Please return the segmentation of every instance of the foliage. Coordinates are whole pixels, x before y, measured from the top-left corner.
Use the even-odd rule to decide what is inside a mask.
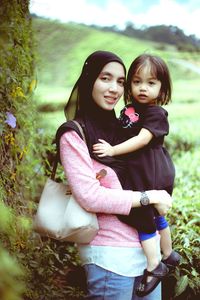
[[[19,300],[21,299],[20,295],[24,292],[25,286],[23,282],[24,278],[23,271],[22,267],[17,262],[15,257],[10,255],[4,248],[7,244],[9,246],[12,244],[15,248],[19,241],[16,235],[16,224],[18,229],[22,230],[22,223],[24,220],[20,218],[16,218],[13,211],[7,207],[0,201],[0,232],[1,242],[4,246],[0,245],[0,299],[5,300]]]
[[[182,257],[180,268],[175,271],[177,272],[168,279],[165,283],[166,298],[163,299],[168,300],[170,295],[174,297],[173,299],[182,300],[197,299],[200,294],[200,285],[199,281],[200,267],[199,252],[200,240],[199,234],[200,218],[199,210],[200,208],[200,192],[198,187],[198,183],[200,179],[199,157],[197,149],[193,148],[193,150],[189,152],[185,152],[183,151],[179,152],[179,157],[175,158],[177,172],[176,177],[176,184],[174,194],[174,204],[173,209],[170,213],[170,221],[174,246],[181,255]]]
[[[80,289],[75,289],[75,287],[69,286],[69,283],[67,279],[72,269],[80,263],[77,254],[77,252],[74,246],[66,243],[62,243],[44,238],[40,239],[37,235],[32,235],[32,240],[29,241],[27,249],[23,253],[25,258],[26,254],[29,258],[28,267],[29,275],[27,279],[27,290],[24,296],[24,300],[38,299],[42,300],[51,299],[67,299],[71,300],[80,298],[83,293]],[[33,240],[36,247],[37,248],[33,248]]]

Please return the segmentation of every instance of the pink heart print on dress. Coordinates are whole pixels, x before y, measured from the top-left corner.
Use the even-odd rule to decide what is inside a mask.
[[[138,121],[139,119],[139,114],[134,111],[136,110],[132,107],[127,107],[129,108],[126,108],[125,112],[125,116],[126,114],[129,118],[132,123],[133,121],[133,123]]]

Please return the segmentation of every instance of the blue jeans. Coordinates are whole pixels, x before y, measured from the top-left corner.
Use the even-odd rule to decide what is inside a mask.
[[[87,282],[88,294],[85,299],[90,300],[96,299],[97,300],[161,300],[161,285],[160,283],[153,292],[146,296],[141,298],[135,295],[134,290],[141,278],[141,276],[135,277],[128,277],[119,275],[110,271],[104,269],[94,264],[88,264],[84,266],[86,272]]]

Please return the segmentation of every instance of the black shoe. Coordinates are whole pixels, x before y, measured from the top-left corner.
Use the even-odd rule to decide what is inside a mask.
[[[144,273],[141,281],[136,289],[136,295],[139,297],[143,297],[147,295],[153,291],[165,276],[167,276],[169,272],[169,270],[165,264],[161,262],[160,262],[158,266],[152,271],[151,272],[146,269],[145,268]],[[148,283],[147,281],[147,277],[149,276],[153,277],[152,278]]]
[[[170,272],[173,272],[178,265],[179,265],[181,257],[176,251],[172,251],[168,258],[164,259],[162,259],[162,261],[168,268]]]

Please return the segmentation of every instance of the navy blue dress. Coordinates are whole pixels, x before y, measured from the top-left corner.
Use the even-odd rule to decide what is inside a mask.
[[[138,150],[124,156],[127,161],[128,168],[129,170],[132,189],[138,191],[145,191],[154,189],[157,190],[165,190],[170,194],[172,194],[174,184],[175,172],[175,168],[173,163],[167,150],[164,146],[164,138],[169,132],[168,113],[162,106],[148,105],[138,105],[134,107],[129,103],[121,112],[119,120],[123,128],[122,131],[123,141],[137,135],[142,128],[146,128],[153,134],[153,138],[148,145]],[[129,216],[120,216],[119,218],[126,223],[133,226],[138,230],[144,232],[151,233],[157,229],[154,221],[155,213],[153,206],[148,206],[146,207],[132,209]]]
[[[142,128],[146,128],[153,134],[153,138],[148,145],[138,150],[126,155],[129,167],[133,189],[138,190],[165,189],[172,195],[175,175],[175,170],[174,165],[167,150],[164,146],[164,137],[169,133],[168,112],[162,107],[158,106],[142,105],[135,109],[138,116],[136,121],[132,122],[129,117],[125,114],[126,108],[130,108],[132,106],[130,105],[123,109],[120,116],[120,123],[127,128],[123,128],[124,136],[127,139],[137,135]],[[125,121],[129,118],[129,122]]]

